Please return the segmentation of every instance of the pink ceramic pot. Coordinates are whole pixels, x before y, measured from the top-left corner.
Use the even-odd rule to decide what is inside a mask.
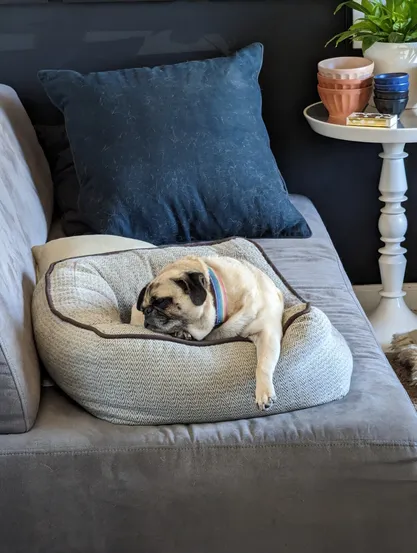
[[[324,88],[342,90],[349,90],[362,88],[366,88],[373,85],[373,77],[362,79],[338,79],[326,77],[318,73],[317,76],[319,85]]]
[[[325,88],[318,86],[318,93],[329,114],[328,122],[338,124],[346,124],[346,119],[352,112],[362,112],[365,108],[369,101],[372,93],[373,87],[371,86],[365,88],[350,90],[337,90]]]

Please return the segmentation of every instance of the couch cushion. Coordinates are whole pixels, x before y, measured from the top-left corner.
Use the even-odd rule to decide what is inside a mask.
[[[322,406],[269,417],[212,424],[141,427],[119,426],[94,418],[63,396],[57,389],[45,389],[36,426],[26,435],[0,437],[0,473],[2,477],[0,510],[3,514],[2,544],[9,553],[26,553],[28,543],[37,545],[37,552],[58,550],[84,553],[138,552],[197,553],[252,553],[261,549],[305,553],[327,552],[348,553],[415,553],[415,538],[417,483],[417,417],[410,400],[386,360],[359,305],[318,214],[309,201],[295,197],[295,203],[308,221],[314,236],[308,240],[262,241],[262,245],[293,286],[322,308],[347,339],[355,357],[351,391],[343,400]],[[39,512],[48,514],[47,522],[39,519]]]
[[[2,132],[0,143],[0,271],[1,278],[0,295],[0,433],[25,432],[33,425],[38,409],[40,382],[38,359],[33,339],[30,308],[35,279],[35,272],[31,249],[33,245],[45,242],[51,217],[53,196],[51,179],[47,163],[31,123],[17,95],[11,88],[0,85],[0,124]]]
[[[309,236],[310,232],[305,221],[289,200],[286,187],[270,148],[269,137],[262,118],[262,99],[258,79],[263,59],[262,44],[253,44],[231,56],[150,68],[140,68],[85,74],[64,70],[44,70],[39,76],[52,102],[63,112],[80,187],[77,208],[78,220],[88,226],[93,233],[115,234],[159,244],[215,240],[232,236],[261,237]]]

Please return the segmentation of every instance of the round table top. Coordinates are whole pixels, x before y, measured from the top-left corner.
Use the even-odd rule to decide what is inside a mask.
[[[358,127],[327,123],[328,113],[322,102],[318,102],[307,107],[304,111],[305,116],[312,129],[319,134],[331,138],[349,141],[373,143],[382,143],[403,144],[417,142],[417,110],[405,110],[402,114],[396,126],[390,128]],[[368,107],[365,112],[377,112],[376,108]]]

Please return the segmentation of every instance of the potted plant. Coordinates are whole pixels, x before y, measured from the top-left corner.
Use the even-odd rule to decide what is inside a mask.
[[[362,42],[363,55],[375,63],[375,74],[393,72],[408,72],[410,79],[410,89],[407,109],[417,108],[417,0],[362,0],[362,3],[351,1],[345,1],[336,8],[335,14],[345,6],[361,12],[363,16],[355,21],[348,30],[333,37],[327,44],[335,41],[337,47],[344,40],[358,41]]]

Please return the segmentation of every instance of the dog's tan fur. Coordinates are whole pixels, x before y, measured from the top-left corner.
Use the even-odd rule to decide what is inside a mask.
[[[256,403],[261,410],[267,409],[276,398],[273,383],[273,374],[280,355],[282,334],[282,319],[284,303],[282,294],[267,275],[249,263],[226,257],[204,257],[188,256],[169,265],[145,288],[140,307],[143,312],[150,311],[149,318],[156,327],[151,329],[186,339],[205,340],[218,340],[240,336],[247,338],[255,344],[257,351],[256,388]],[[227,320],[217,328],[214,328],[216,315],[214,301],[211,291],[208,267],[212,268],[217,275],[223,282],[227,297]],[[207,295],[201,305],[196,305],[189,291],[183,283],[191,273]],[[169,298],[173,300],[164,309],[164,313],[169,320],[167,325],[159,325],[152,316],[152,306],[155,301],[162,298]],[[132,324],[143,322],[138,317],[136,309],[132,309]],[[204,297],[204,291],[197,289],[198,298]]]

